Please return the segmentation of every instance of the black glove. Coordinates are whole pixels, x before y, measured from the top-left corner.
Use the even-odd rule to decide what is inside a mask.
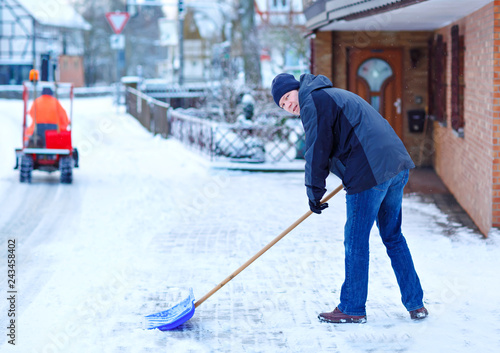
[[[315,201],[309,200],[309,205],[310,209],[313,213],[320,214],[321,214],[322,210],[326,209],[328,207],[328,203],[325,203],[321,204],[320,201]]]

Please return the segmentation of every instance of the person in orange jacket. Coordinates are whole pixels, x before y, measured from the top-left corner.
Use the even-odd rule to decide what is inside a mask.
[[[37,134],[43,146],[45,143],[45,131],[49,130],[68,131],[68,127],[70,123],[66,112],[57,99],[53,95],[53,91],[49,88],[45,87],[42,91],[42,95],[34,101],[29,113],[32,119],[31,125],[25,129],[25,142],[29,141],[33,136],[35,129],[35,121],[37,126]],[[40,141],[36,144],[39,145]]]

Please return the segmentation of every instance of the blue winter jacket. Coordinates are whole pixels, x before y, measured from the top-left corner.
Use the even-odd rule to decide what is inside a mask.
[[[415,167],[404,145],[387,121],[368,103],[362,98],[355,94],[345,90],[334,88],[330,80],[322,75],[303,74],[300,79],[299,98],[300,113],[305,132],[306,140],[305,161],[305,182],[309,199],[314,200],[320,200],[325,192],[326,179],[330,171],[337,175],[342,181],[347,193],[352,194],[362,192],[388,180],[404,170]]]

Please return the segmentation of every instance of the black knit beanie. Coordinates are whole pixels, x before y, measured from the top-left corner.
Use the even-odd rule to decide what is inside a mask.
[[[272,95],[275,102],[279,107],[279,102],[283,95],[290,91],[294,90],[299,89],[300,85],[299,81],[297,81],[293,75],[286,73],[281,73],[274,78],[272,83],[271,90]]]

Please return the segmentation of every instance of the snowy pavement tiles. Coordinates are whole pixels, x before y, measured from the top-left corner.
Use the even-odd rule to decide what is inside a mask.
[[[330,200],[330,207],[321,215],[312,215],[249,267],[197,308],[192,319],[177,329],[166,332],[142,330],[142,316],[166,309],[179,301],[193,288],[196,299],[204,295],[308,210],[302,173],[259,173],[213,170],[176,141],[152,137],[132,118],[112,106],[110,98],[92,98],[75,101],[74,145],[87,146],[81,158],[81,168],[74,172],[74,185],[59,185],[56,175],[36,174],[32,185],[19,185],[17,172],[12,170],[14,149],[19,141],[21,110],[15,101],[1,100],[0,106],[5,122],[0,134],[0,152],[7,157],[0,164],[0,193],[3,201],[0,216],[2,244],[12,237],[17,240],[19,291],[16,346],[8,345],[6,334],[0,344],[1,352],[318,352],[497,352],[500,345],[500,311],[498,271],[500,264],[499,230],[493,230],[487,240],[469,229],[455,225],[456,233],[448,237],[442,225],[450,221],[435,205],[424,203],[414,194],[404,198],[403,229],[424,289],[429,318],[421,322],[412,322],[401,303],[398,285],[375,227],[371,239],[370,281],[367,308],[367,324],[335,325],[318,322],[317,314],[335,309],[343,279],[343,226],[345,219],[344,191]],[[4,299],[0,304],[0,325],[6,330],[8,303]],[[333,190],[340,182],[332,175],[328,180],[328,189]],[[6,295],[6,279],[0,278],[1,289]],[[0,259],[6,267],[5,250]]]

